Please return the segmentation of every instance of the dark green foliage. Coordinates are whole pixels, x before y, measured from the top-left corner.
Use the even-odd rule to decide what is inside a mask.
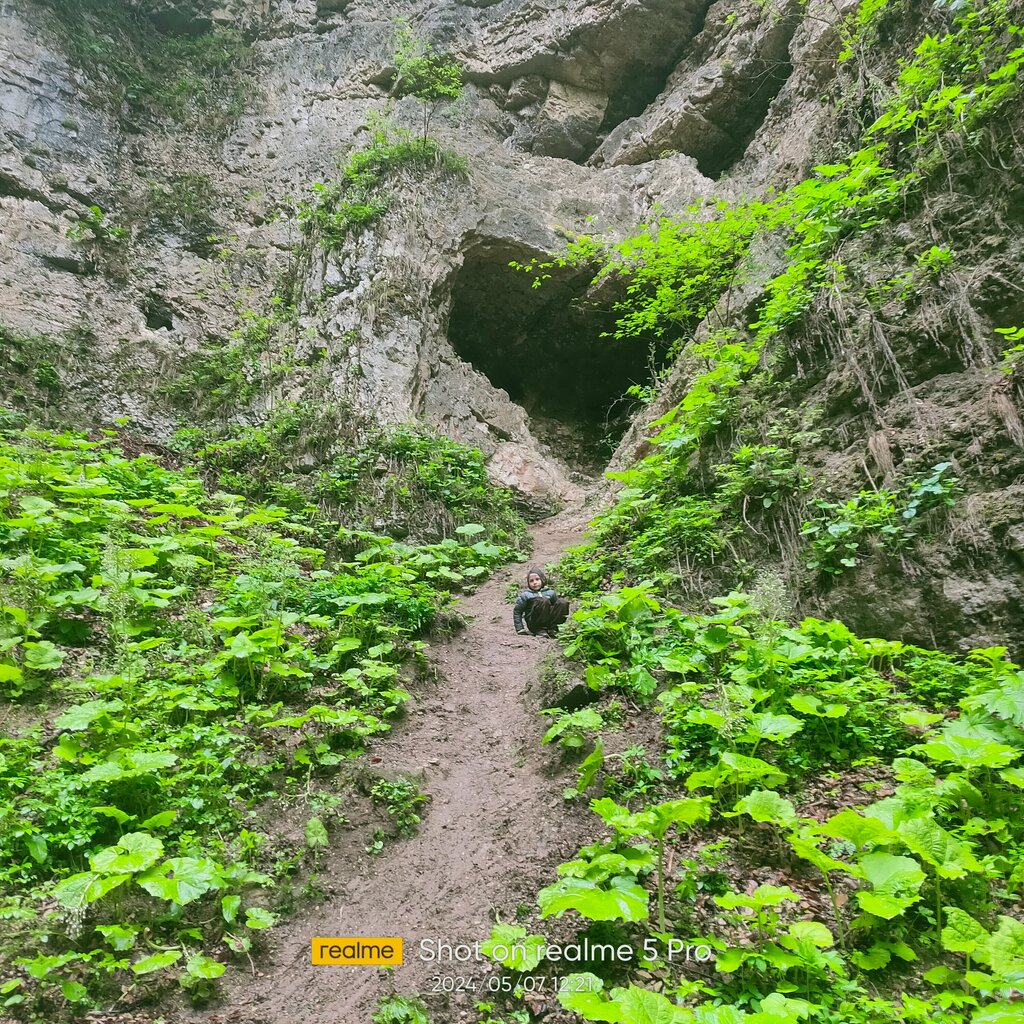
[[[801,534],[810,538],[810,557],[807,567],[835,576],[856,566],[863,554],[860,549],[866,541],[892,553],[912,541],[921,526],[920,518],[932,510],[952,506],[958,491],[958,479],[949,475],[950,463],[942,463],[933,467],[929,475],[899,491],[886,490],[864,491],[842,504],[819,500],[816,504],[820,514],[813,520],[804,523]]]
[[[162,179],[148,179],[145,194],[133,213],[150,230],[172,231],[184,235],[190,242],[194,250],[204,255],[212,253],[214,244],[210,237],[216,234],[218,226],[211,212],[216,201],[213,182],[208,175],[192,173],[173,173]]]
[[[520,544],[523,536],[524,523],[513,507],[510,494],[493,486],[487,475],[484,456],[477,450],[416,426],[380,429],[362,421],[345,407],[284,404],[261,426],[238,425],[220,431],[184,430],[176,434],[177,446],[187,453],[211,485],[298,510],[312,503],[353,530],[384,530],[401,537],[437,540],[455,536],[463,523],[483,524],[488,536],[502,543]],[[303,471],[296,468],[304,462],[309,468]]]
[[[226,339],[213,342],[186,358],[177,375],[159,386],[158,392],[180,408],[185,409],[198,418],[214,418],[226,420],[247,407],[258,397],[264,395],[285,377],[292,367],[289,357],[289,341],[294,328],[296,310],[279,296],[274,296],[266,313],[244,308],[240,313],[238,325]]]
[[[4,392],[9,404],[23,410],[31,410],[36,420],[67,422],[76,410],[75,396],[65,383],[74,372],[78,363],[89,358],[94,338],[87,331],[70,331],[60,337],[22,333],[0,322],[0,391]],[[13,416],[12,410],[6,408],[0,415]]]

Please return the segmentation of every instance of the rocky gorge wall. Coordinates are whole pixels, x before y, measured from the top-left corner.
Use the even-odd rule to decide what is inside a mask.
[[[258,305],[290,258],[300,233],[281,208],[336,172],[338,157],[364,141],[367,115],[386,104],[395,17],[408,14],[416,31],[452,53],[466,69],[467,93],[454,111],[437,119],[434,133],[470,162],[467,180],[398,180],[391,214],[337,252],[308,262],[304,291],[299,351],[327,348],[329,394],[390,421],[420,418],[489,452],[496,477],[546,501],[568,492],[573,473],[533,431],[522,406],[549,426],[550,441],[563,453],[573,448],[562,426],[598,418],[626,373],[636,382],[648,371],[634,353],[597,365],[585,322],[558,332],[574,383],[561,410],[557,394],[531,400],[528,374],[491,365],[477,350],[506,344],[518,364],[546,376],[544,352],[533,352],[527,328],[535,318],[506,263],[556,249],[564,235],[592,221],[615,232],[629,229],[659,203],[670,209],[731,188],[702,175],[681,134],[734,140],[722,148],[737,156],[754,128],[740,96],[758,91],[764,109],[781,83],[778,57],[800,20],[787,14],[765,20],[752,4],[723,40],[722,10],[709,31],[706,4],[621,2],[382,5],[302,1],[220,7],[198,1],[133,4],[135,25],[173,41],[216,25],[242,28],[253,43],[243,103],[230,121],[198,106],[173,119],[140,107],[108,62],[81,60],[83,39],[125,45],[104,15],[104,6],[4,0],[0,44],[1,167],[4,323],[21,337],[51,339],[63,401],[92,418],[130,417],[146,429],[167,433],[175,417],[152,393],[205,340],[225,337],[237,320],[238,288],[251,288],[242,304]],[[68,239],[68,231],[95,205],[129,234],[117,244]],[[647,133],[644,118],[654,123],[662,160],[638,161],[634,140]],[[281,386],[278,399],[303,393],[301,369]],[[454,296],[456,308],[459,355],[447,335]],[[414,124],[414,100],[405,100],[396,111]],[[724,61],[737,64],[728,84],[715,69]],[[694,74],[711,84],[693,94]],[[493,381],[477,371],[489,364]]]
[[[110,0],[0,0],[0,317],[4,331],[0,383],[10,400],[84,423],[127,417],[144,433],[166,437],[182,414],[160,394],[195,351],[225,343],[246,309],[264,312],[282,278],[300,278],[286,370],[234,417],[258,416],[279,401],[337,402],[385,422],[421,421],[487,452],[493,478],[516,488],[538,513],[571,496],[626,430],[614,464],[624,466],[644,450],[645,424],[686,393],[688,365],[682,360],[657,400],[632,426],[618,394],[652,378],[645,354],[597,341],[608,314],[586,300],[586,279],[566,271],[535,293],[507,266],[558,250],[568,235],[591,228],[622,236],[658,209],[672,213],[706,198],[740,199],[797,181],[822,159],[844,113],[823,100],[836,74],[837,28],[856,3],[671,0],[512,0],[408,4],[331,0],[267,0],[261,3],[147,0],[126,4],[127,29],[108,17]],[[900,623],[914,639],[952,645],[1022,640],[1024,541],[1016,392],[996,392],[994,326],[1024,319],[1012,269],[1020,254],[1006,240],[1021,211],[1008,197],[980,233],[961,232],[957,275],[942,285],[964,295],[954,311],[923,306],[894,326],[900,338],[889,361],[872,320],[855,307],[789,339],[786,407],[811,411],[821,439],[808,452],[809,469],[837,495],[896,475],[902,458],[954,459],[970,493],[946,535],[897,576],[884,560],[805,599],[801,608],[843,614],[859,629],[887,634]],[[367,118],[387,105],[397,17],[462,65],[467,85],[461,101],[432,120],[431,134],[468,161],[468,175],[397,174],[389,213],[333,251],[305,250],[293,203],[338,174],[339,159],[367,140]],[[135,81],[148,52],[125,69],[118,51],[141,37],[165,52],[224,29],[237,32],[236,74],[213,62],[205,80],[181,94]],[[889,260],[960,230],[954,209],[916,212],[891,238]],[[420,112],[411,97],[394,104],[394,117],[415,129]],[[76,239],[95,205],[105,218]],[[755,272],[747,287],[747,310],[759,295]],[[779,255],[765,252],[762,270],[769,274]],[[181,69],[161,65],[165,84]]]

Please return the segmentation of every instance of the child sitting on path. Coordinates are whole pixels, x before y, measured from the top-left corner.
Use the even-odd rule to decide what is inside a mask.
[[[539,635],[553,637],[557,635],[559,625],[565,621],[569,612],[569,604],[567,599],[557,596],[555,590],[548,586],[548,579],[541,570],[534,568],[527,573],[526,589],[522,590],[513,608],[513,619],[516,632],[521,635]]]

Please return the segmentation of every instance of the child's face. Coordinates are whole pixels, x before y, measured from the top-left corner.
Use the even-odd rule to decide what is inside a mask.
[[[529,589],[535,591],[539,591],[542,586],[542,581],[540,576],[535,573],[531,573],[528,577],[527,581]]]

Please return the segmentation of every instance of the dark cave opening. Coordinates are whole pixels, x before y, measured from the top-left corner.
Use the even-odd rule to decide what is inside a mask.
[[[159,330],[164,329],[173,330],[173,318],[176,312],[167,301],[157,294],[149,293],[141,309],[145,319],[146,326],[151,330]]]
[[[533,275],[509,267],[511,261],[524,263],[541,254],[502,241],[485,240],[470,247],[453,283],[449,338],[457,354],[481,372],[528,413],[532,432],[560,459],[581,472],[600,472],[628,425],[633,399],[623,398],[628,387],[651,380],[647,343],[635,338],[620,340],[600,335],[613,330],[615,319],[610,298],[598,303],[587,295],[591,273],[575,268],[553,268],[541,288],[532,288]]]

